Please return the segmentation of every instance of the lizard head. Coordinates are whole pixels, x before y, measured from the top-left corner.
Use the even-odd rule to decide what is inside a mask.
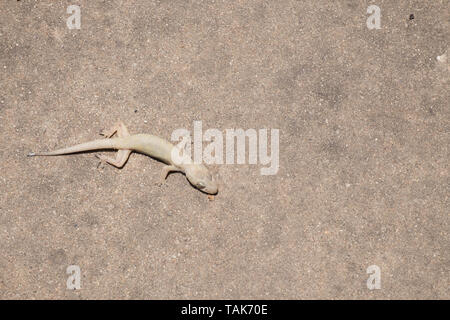
[[[205,166],[200,164],[201,165],[191,165],[185,168],[185,173],[188,180],[194,187],[205,193],[210,194],[217,194],[218,190],[218,187],[211,174]]]

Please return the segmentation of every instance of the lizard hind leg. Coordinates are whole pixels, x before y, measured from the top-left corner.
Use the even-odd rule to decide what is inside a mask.
[[[128,160],[130,154],[131,154],[132,150],[126,149],[121,149],[123,150],[118,150],[116,158],[112,158],[104,155],[96,155],[100,160],[108,163],[118,168],[122,168]],[[130,136],[130,135],[125,125],[119,120],[113,127],[108,130],[104,130],[100,133],[107,138],[111,138],[115,133],[120,138],[126,137]]]
[[[131,150],[126,149],[122,150],[118,150],[116,158],[112,158],[104,155],[99,154],[95,156],[102,161],[106,162],[118,168],[122,168],[125,164],[128,159],[130,154],[131,154]]]
[[[106,138],[110,138],[115,134],[117,133],[117,136],[120,137],[125,137],[130,136],[128,130],[122,121],[119,121],[113,125],[110,129],[106,130],[103,130],[99,133],[102,135]]]

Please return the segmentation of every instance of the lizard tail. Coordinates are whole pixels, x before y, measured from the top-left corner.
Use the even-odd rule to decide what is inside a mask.
[[[39,152],[35,153],[33,152],[28,154],[27,157],[40,156],[52,156],[68,154],[102,149],[121,149],[121,148],[118,142],[119,139],[116,138],[112,139],[101,139],[88,142],[69,147],[47,152]]]

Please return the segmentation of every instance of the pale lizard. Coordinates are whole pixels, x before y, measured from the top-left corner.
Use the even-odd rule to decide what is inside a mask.
[[[105,130],[100,133],[108,139],[104,139],[96,140],[57,150],[48,152],[29,153],[28,156],[54,156],[95,150],[110,149],[118,149],[116,158],[111,158],[104,155],[96,155],[99,159],[119,168],[123,167],[132,151],[136,151],[157,159],[167,164],[162,170],[160,183],[163,183],[170,172],[180,172],[184,173],[188,180],[194,187],[207,194],[216,194],[218,191],[218,187],[211,174],[207,168],[202,164],[193,163],[190,157],[178,164],[173,159],[173,151],[180,151],[180,149],[169,142],[159,137],[148,134],[142,134],[130,135],[127,129],[123,123],[120,121],[109,130]],[[117,138],[111,138],[115,133],[117,133]]]

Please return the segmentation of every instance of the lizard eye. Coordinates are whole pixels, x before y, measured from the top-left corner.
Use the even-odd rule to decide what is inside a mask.
[[[203,189],[207,186],[202,182],[198,182],[197,186],[199,189]]]

